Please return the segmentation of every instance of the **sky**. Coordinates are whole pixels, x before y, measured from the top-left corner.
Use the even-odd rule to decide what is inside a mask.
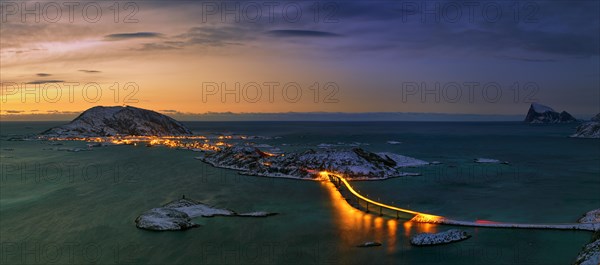
[[[37,120],[70,119],[85,109],[98,105],[130,105],[154,110],[185,119],[200,119],[208,114],[248,113],[252,115],[270,113],[387,113],[440,114],[442,120],[451,113],[471,117],[480,115],[514,117],[524,116],[531,102],[546,104],[558,111],[566,110],[582,120],[600,112],[600,3],[596,1],[323,1],[233,1],[3,1],[0,16],[0,119],[5,120]]]

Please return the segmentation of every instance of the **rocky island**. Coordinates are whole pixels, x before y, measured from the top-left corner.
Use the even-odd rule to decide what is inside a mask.
[[[596,265],[600,264],[600,231],[595,231],[593,236],[591,242],[584,246],[573,264],[577,265]],[[600,223],[600,209],[596,209],[586,213],[586,214],[577,221],[580,223]]]
[[[196,158],[217,167],[232,169],[240,171],[244,174],[249,175],[306,179],[314,179],[318,177],[320,171],[327,171],[342,174],[348,179],[357,180],[382,179],[404,176],[415,175],[416,173],[403,172],[400,168],[416,166],[428,165],[428,162],[405,156],[387,152],[375,153],[359,148],[334,150],[336,149],[315,150],[311,149],[306,151],[282,154],[272,154],[251,146],[232,146],[216,152],[206,154]]]
[[[41,133],[43,137],[102,137],[122,135],[149,136],[165,136],[190,135],[193,133],[181,123],[167,116],[154,111],[128,106],[114,106],[108,107],[100,106],[96,106],[85,111],[68,124],[52,128]]]
[[[192,218],[199,217],[228,216],[253,217],[264,217],[277,214],[261,211],[257,212],[243,213],[239,214],[231,210],[218,208],[190,199],[183,198],[168,203],[158,208],[154,208],[147,211],[138,216],[135,221],[136,227],[147,230],[160,231],[169,231],[184,230],[192,228],[200,226],[192,222]]]
[[[580,125],[576,128],[576,132],[570,137],[581,138],[600,138],[600,113],[599,113],[591,119],[591,121],[584,123]]]
[[[509,162],[505,161],[501,161],[496,159],[486,158],[477,158],[473,160],[475,161],[473,162],[477,163],[500,164],[509,164]]]
[[[524,122],[529,123],[571,123],[579,121],[571,115],[566,110],[559,113],[550,107],[537,103],[532,103],[524,120]]]
[[[367,241],[369,242],[365,242],[361,244],[357,245],[357,247],[365,248],[372,247],[376,247],[381,246],[383,245],[379,242],[375,241]]]
[[[467,232],[455,229],[451,229],[444,232],[436,233],[421,233],[414,236],[410,239],[410,244],[418,246],[424,246],[444,244],[465,240],[471,237]]]

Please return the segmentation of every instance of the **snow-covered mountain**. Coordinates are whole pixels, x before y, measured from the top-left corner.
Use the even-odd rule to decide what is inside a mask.
[[[52,128],[42,133],[43,136],[60,137],[91,137],[104,136],[127,135],[145,136],[148,135],[162,136],[169,135],[189,135],[193,133],[179,122],[165,115],[149,110],[128,106],[114,106],[108,107],[100,106],[96,106],[85,111],[68,124]]]
[[[599,113],[590,120],[592,121],[579,125],[576,129],[576,130],[575,134],[571,135],[571,137],[586,138],[600,138],[600,113]]]
[[[284,155],[275,155],[264,152],[255,147],[245,146],[233,146],[214,153],[208,153],[198,159],[217,167],[228,168],[242,171],[244,174],[275,177],[304,178],[309,179],[317,177],[320,171],[328,171],[342,174],[349,179],[382,179],[401,176],[412,175],[398,170],[402,167],[426,165],[430,163],[421,160],[391,153],[373,153],[360,148],[336,150],[329,149],[323,150],[311,150],[295,153],[288,153]]]
[[[524,122],[531,123],[568,123],[577,122],[577,119],[567,112],[563,111],[559,113],[550,107],[537,103],[532,103],[529,109],[526,117]]]

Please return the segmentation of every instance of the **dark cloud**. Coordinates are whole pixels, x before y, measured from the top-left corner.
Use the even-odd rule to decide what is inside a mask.
[[[63,83],[67,81],[61,80],[34,80],[36,81],[27,82],[27,84],[34,84],[32,85],[40,84],[57,83]]]
[[[17,114],[22,113],[25,111],[15,110],[5,110],[6,113],[11,114]]]
[[[51,76],[51,74],[45,73],[37,73],[36,75],[40,77],[46,77]]]
[[[492,21],[480,10],[487,4],[479,3],[477,11],[471,16],[467,5],[459,1],[435,1],[410,5],[411,10],[401,9],[409,7],[405,3],[389,4],[400,8],[396,18],[388,17],[389,21],[373,24],[373,26],[379,25],[379,30],[373,30],[373,33],[357,31],[374,37],[368,41],[383,42],[389,41],[397,44],[395,49],[400,50],[408,48],[414,51],[435,52],[441,51],[446,55],[460,56],[461,52],[476,53],[483,55],[493,55],[500,51],[507,53],[511,57],[520,58],[524,61],[541,61],[534,56],[519,56],[523,53],[537,53],[542,58],[561,56],[578,57],[594,56],[599,54],[600,39],[598,33],[600,29],[598,12],[599,2],[585,1],[564,2],[560,1],[538,1],[518,4],[517,7],[522,11],[519,17],[515,18],[515,2],[493,2],[504,11],[497,21]],[[444,5],[461,6],[457,22],[449,21],[454,15],[443,11]],[[373,18],[384,11],[377,9],[382,7],[374,7],[366,10],[367,16]],[[442,7],[436,12],[440,21],[436,21],[430,11],[435,10],[436,4]],[[428,12],[422,12],[424,8]]]
[[[219,14],[209,17],[221,23],[209,23],[193,28],[182,34],[170,37],[171,43],[161,41],[146,43],[138,50],[176,50],[191,46],[212,46],[243,45],[263,34],[275,37],[322,37],[331,43],[324,47],[342,54],[348,51],[380,52],[386,56],[388,52],[436,57],[440,55],[462,57],[465,53],[490,58],[502,53],[518,59],[523,52],[543,53],[554,59],[560,56],[588,57],[599,54],[600,38],[597,34],[600,30],[599,1],[536,1],[526,2],[498,1],[489,3],[503,11],[498,21],[491,21],[483,10],[487,3],[450,0],[433,1],[382,1],[375,5],[368,1],[347,1],[322,4],[321,23],[315,24],[311,15],[304,15],[302,20],[292,24],[281,20],[281,10],[276,8],[275,15],[277,23],[269,22],[264,15],[263,19],[255,23],[223,23]],[[154,9],[187,10],[187,15],[202,12],[202,5],[192,1],[176,1],[175,6],[157,1],[145,3],[146,8]],[[139,32],[106,35],[110,40],[162,37],[159,33]],[[312,3],[300,3],[302,10],[310,10]],[[279,29],[287,24],[299,29]],[[344,36],[343,40],[332,40],[337,36]],[[453,21],[456,12],[458,12],[458,21]],[[521,11],[516,17],[515,10]]]
[[[163,42],[165,43],[146,43],[142,44],[142,47],[134,50],[145,51],[168,50],[174,50],[181,49],[185,46],[183,42],[176,42],[179,44],[167,44],[167,42]]]
[[[306,30],[270,30],[265,34],[277,37],[338,37],[342,35],[340,35],[335,33],[322,31]]]
[[[241,45],[241,41],[252,39],[254,38],[252,31],[246,28],[230,26],[218,27],[208,27],[195,27],[191,28],[185,33],[176,37],[183,39],[183,45],[197,45],[216,46]]]
[[[77,70],[84,73],[92,74],[97,73],[101,73],[101,71],[95,70],[87,70],[83,69],[81,70]]]
[[[124,33],[112,34],[104,36],[104,39],[108,41],[115,41],[132,39],[136,39],[155,38],[162,37],[162,33],[150,32],[136,32],[134,33]]]
[[[46,51],[48,50],[46,49],[32,48],[34,49],[8,49],[5,51],[9,53],[20,54],[24,54],[33,52]],[[3,45],[4,47],[4,44]]]
[[[171,50],[176,50],[194,46],[213,47],[237,46],[242,45],[247,41],[255,39],[254,30],[245,26],[211,26],[207,25],[202,27],[192,27],[182,34],[176,35],[165,41],[149,43],[143,43],[141,47],[133,50],[144,51]]]
[[[155,42],[142,44],[142,47],[136,50],[145,51],[168,50],[175,50],[193,46],[208,47],[242,46],[248,42],[256,40],[260,32],[265,32],[261,25],[252,25],[245,24],[232,26],[231,25],[219,26],[213,26],[192,27],[184,33],[172,37],[167,41]],[[342,35],[326,31],[306,30],[269,30],[265,33],[270,36],[279,37],[338,37]]]
[[[55,83],[63,83],[66,81],[62,80],[34,80],[36,81],[27,82],[27,84],[38,84]]]

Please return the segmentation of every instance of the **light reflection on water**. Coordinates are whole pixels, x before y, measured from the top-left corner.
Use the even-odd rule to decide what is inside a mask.
[[[101,148],[82,153],[43,151],[47,143],[5,140],[13,134],[37,133],[62,123],[12,123],[0,122],[1,153],[13,158],[2,158],[2,165],[74,162],[97,167],[109,170],[124,163],[142,166],[133,178],[128,171],[116,183],[111,172],[87,181],[79,171],[74,180],[62,178],[52,181],[32,182],[31,173],[5,175],[0,190],[0,215],[1,243],[15,241],[30,261],[39,241],[44,254],[53,255],[55,243],[64,246],[61,258],[54,264],[85,264],[81,246],[89,244],[102,248],[97,264],[114,264],[113,247],[127,260],[136,263],[173,264],[178,263],[195,264],[203,260],[210,264],[236,263],[273,264],[491,264],[570,264],[590,238],[588,232],[464,228],[474,235],[471,239],[455,244],[430,248],[416,248],[408,244],[408,237],[424,231],[439,232],[456,227],[428,225],[408,222],[405,216],[396,220],[394,215],[383,216],[383,227],[374,233],[378,209],[373,208],[370,217],[342,201],[337,190],[318,186],[316,191],[307,187],[318,183],[295,183],[274,179],[265,187],[265,179],[232,177],[235,173],[223,173],[192,159],[193,153],[159,148]],[[404,154],[429,161],[438,160],[459,166],[455,171],[441,167],[423,171],[423,177],[357,182],[355,188],[391,204],[461,219],[483,219],[528,222],[571,222],[590,209],[599,208],[597,195],[599,166],[598,146],[564,137],[574,131],[571,127],[492,123],[299,123],[225,123],[203,122],[194,124],[192,129],[206,133],[226,131],[241,132],[253,135],[283,136],[281,140],[256,141],[280,147],[285,151],[299,150],[305,146],[338,141],[369,143],[368,150]],[[172,198],[180,197],[182,193],[217,205],[250,210],[274,210],[283,214],[272,218],[252,219],[205,218],[206,226],[184,232],[147,233],[134,227],[132,222],[142,210],[149,209]],[[510,172],[486,177],[464,173],[472,159],[481,155],[513,161]],[[280,244],[257,260],[232,262],[234,246],[253,246],[257,243]],[[379,248],[358,249],[354,246],[377,238],[385,245]],[[336,245],[314,256],[315,241]],[[403,145],[389,145],[380,139],[403,139]],[[317,210],[296,215],[291,212],[308,206]],[[83,147],[74,142],[64,143],[65,147]],[[270,187],[283,188],[271,189],[262,196],[253,196]],[[10,256],[5,264],[19,264]],[[41,259],[38,264],[47,263],[49,259]],[[348,207],[353,212],[343,213]]]
[[[331,201],[335,225],[344,245],[357,245],[364,242],[365,238],[382,243],[385,247],[388,253],[392,253],[396,252],[402,247],[401,242],[407,242],[412,235],[419,233],[434,233],[438,231],[438,225],[426,223],[415,223],[407,220],[384,217],[364,212],[351,206],[330,181],[320,181],[321,185],[327,190]],[[398,229],[402,230],[401,236],[405,238],[399,240]]]

